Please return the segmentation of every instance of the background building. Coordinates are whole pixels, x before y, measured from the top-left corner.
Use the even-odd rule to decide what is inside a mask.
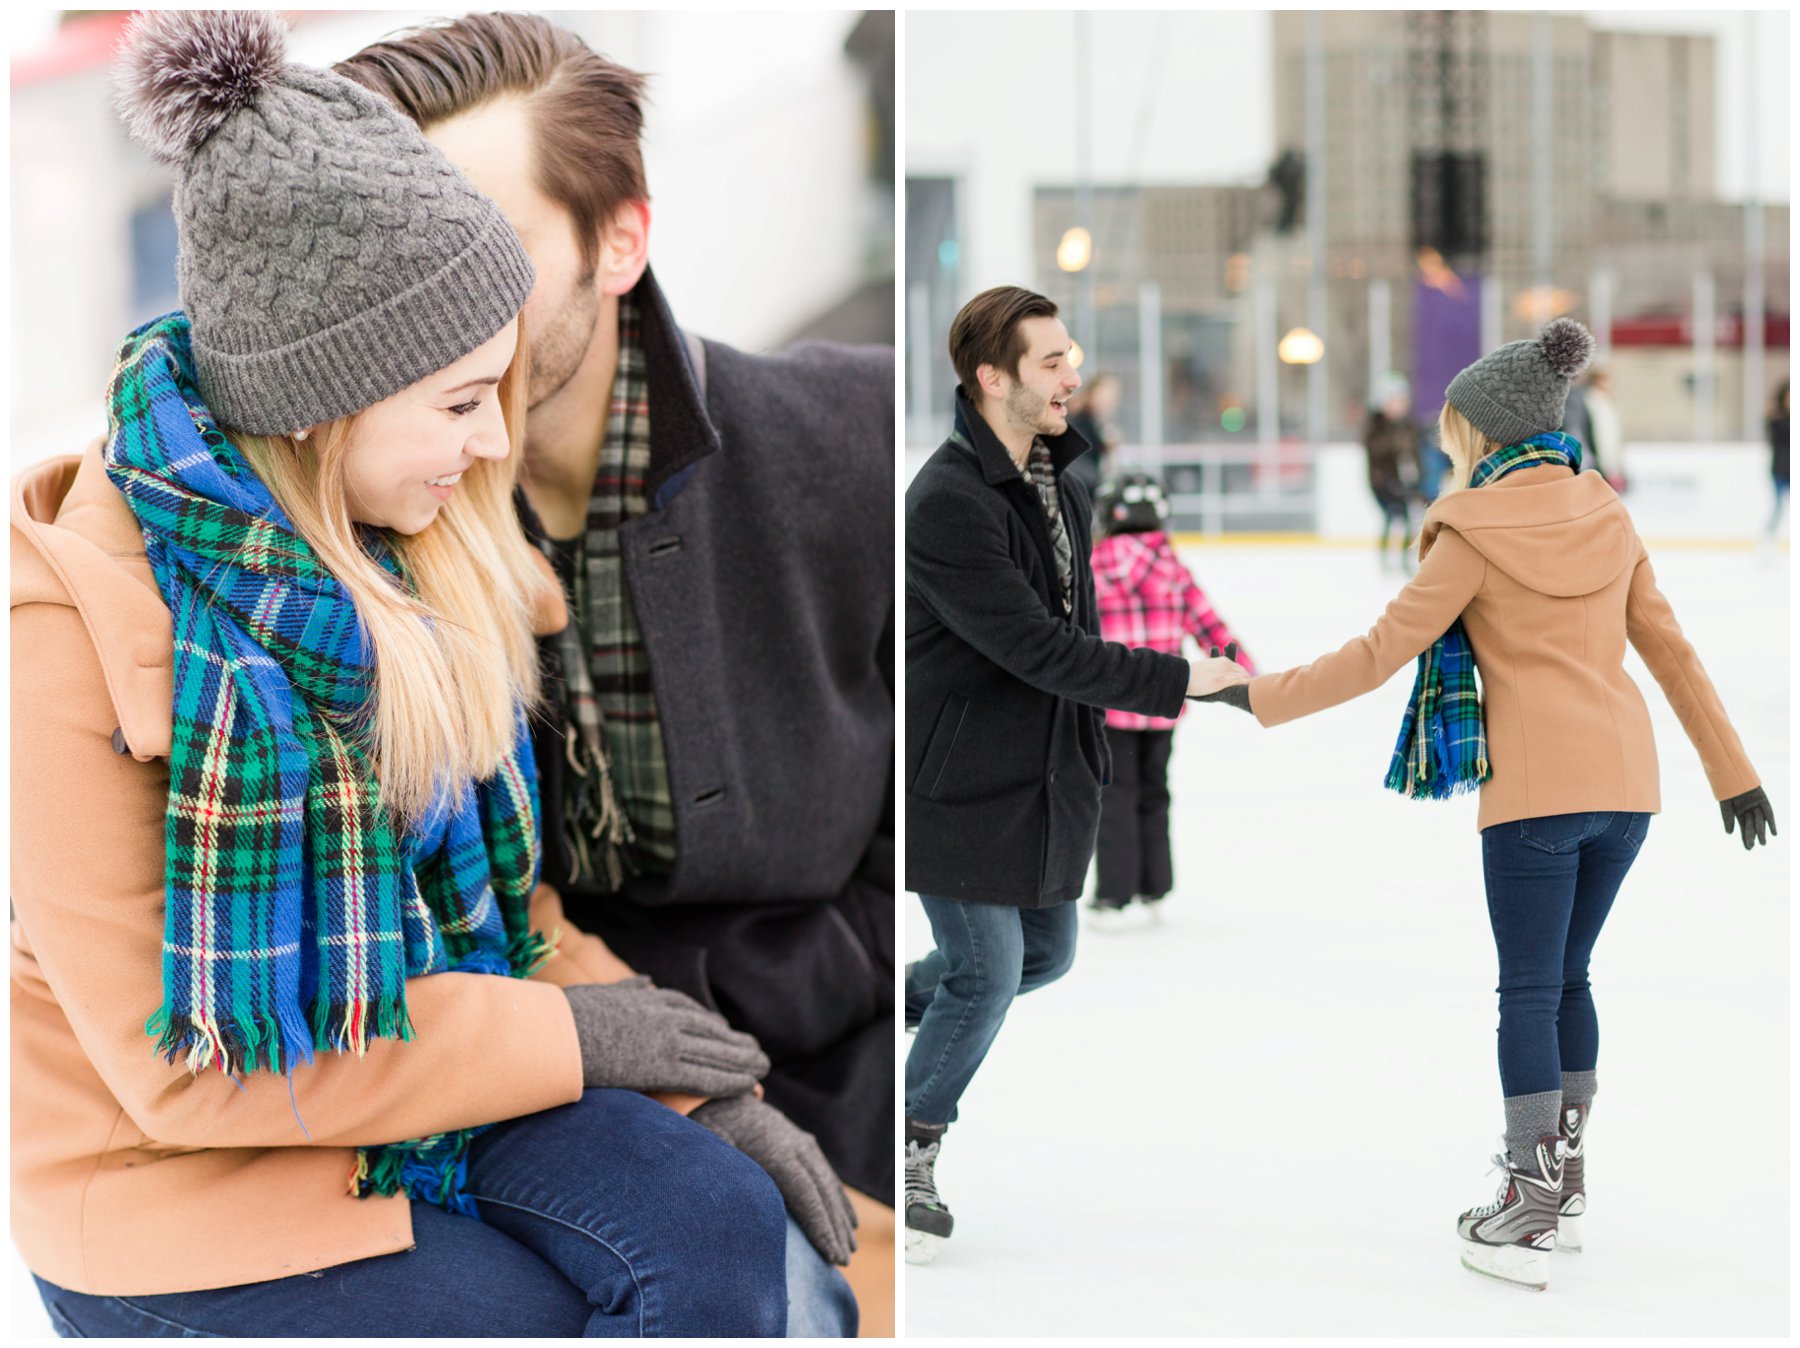
[[[955,306],[989,283],[1026,282],[1059,300],[1091,366],[1122,377],[1121,431],[1129,444],[1214,446],[1216,455],[1356,438],[1373,378],[1391,368],[1413,377],[1421,420],[1434,419],[1447,368],[1568,312],[1595,328],[1631,442],[1758,440],[1766,395],[1787,372],[1788,271],[1786,14],[1655,15],[1669,31],[1612,30],[1613,16],[1484,11],[1278,12],[1268,14],[1054,15],[1025,33],[1002,15],[909,16],[915,84],[908,108],[908,443],[927,447],[943,434],[952,377],[942,348]],[[1325,352],[1317,371],[1274,360],[1281,335],[1316,326]],[[1073,229],[1088,231],[1087,265],[1065,271],[1057,248]],[[1010,68],[1037,80],[986,81],[980,61],[1003,44]],[[1004,134],[1012,117],[1030,133]]]

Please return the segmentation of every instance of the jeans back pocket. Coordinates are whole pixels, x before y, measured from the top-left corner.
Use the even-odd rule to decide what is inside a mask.
[[[1605,829],[1611,823],[1612,813],[1579,812],[1575,813],[1527,818],[1520,821],[1520,839],[1538,850],[1551,854],[1563,854],[1577,849],[1584,841]]]

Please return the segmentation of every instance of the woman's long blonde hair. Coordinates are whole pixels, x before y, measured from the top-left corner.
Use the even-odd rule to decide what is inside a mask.
[[[1468,487],[1475,466],[1484,458],[1503,447],[1487,438],[1446,400],[1439,418],[1440,446],[1451,461],[1452,467],[1448,482],[1439,495]]]
[[[375,689],[369,716],[355,733],[376,767],[384,807],[403,820],[417,819],[444,785],[491,776],[515,741],[517,706],[537,702],[539,675],[531,614],[549,601],[555,585],[522,531],[511,499],[523,451],[527,351],[522,319],[517,350],[497,389],[511,450],[505,461],[475,461],[432,523],[413,536],[385,533],[409,583],[404,588],[370,556],[351,517],[344,469],[357,413],[317,426],[302,443],[287,435],[229,435],[322,563],[346,587],[373,653]]]

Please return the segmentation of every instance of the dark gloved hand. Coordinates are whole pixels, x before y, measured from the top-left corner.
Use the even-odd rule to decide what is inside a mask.
[[[1763,789],[1759,786],[1749,791],[1719,803],[1726,833],[1730,834],[1736,825],[1740,833],[1745,850],[1750,850],[1759,842],[1767,846],[1769,836],[1778,834],[1771,805]]]
[[[846,1265],[857,1244],[853,1231],[858,1221],[841,1183],[814,1138],[773,1107],[749,1094],[709,1101],[688,1115],[760,1165],[773,1179],[795,1221],[821,1256],[836,1265]]]
[[[642,976],[608,984],[579,984],[564,989],[574,1015],[581,1050],[584,1085],[644,1091],[666,1091],[708,1096],[744,1094],[770,1069],[770,1062],[752,1036],[732,1030],[722,1018],[676,990],[658,988]]]
[[[1224,703],[1246,712],[1251,711],[1247,684],[1237,684],[1228,686],[1212,693],[1203,695],[1189,695],[1189,700]],[[1216,645],[1210,647],[1209,656],[1216,658],[1222,654],[1227,659],[1236,661],[1238,648],[1235,641],[1227,644],[1223,651]]]

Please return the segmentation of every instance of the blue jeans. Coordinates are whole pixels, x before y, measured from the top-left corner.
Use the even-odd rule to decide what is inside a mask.
[[[481,1212],[480,1223],[417,1201],[412,1203],[414,1247],[300,1275],[227,1288],[148,1296],[114,1297],[71,1293],[37,1280],[57,1333],[66,1337],[441,1337],[780,1336],[790,1328],[828,1335],[855,1333],[856,1312],[847,1283],[814,1252],[785,1213],[780,1196],[763,1169],[698,1125],[639,1093],[590,1089],[575,1103],[500,1124],[475,1141],[467,1185]],[[245,1213],[244,1221],[279,1221],[279,1213]]]
[[[920,895],[934,934],[936,949],[908,970],[905,1002],[907,1022],[919,1026],[906,1060],[906,1118],[928,1123],[949,1123],[956,1118],[957,1103],[987,1054],[1014,998],[1060,978],[1073,964],[1077,930],[1077,904],[1067,903],[1045,909],[1024,909],[971,903]]]
[[[1598,1024],[1589,981],[1589,958],[1613,901],[1647,834],[1648,813],[1588,812],[1523,819],[1493,826],[1481,832],[1488,908],[1499,962],[1498,1058],[1504,1096],[1511,1097],[1560,1090],[1562,1072],[1595,1071],[1598,1051]]]

